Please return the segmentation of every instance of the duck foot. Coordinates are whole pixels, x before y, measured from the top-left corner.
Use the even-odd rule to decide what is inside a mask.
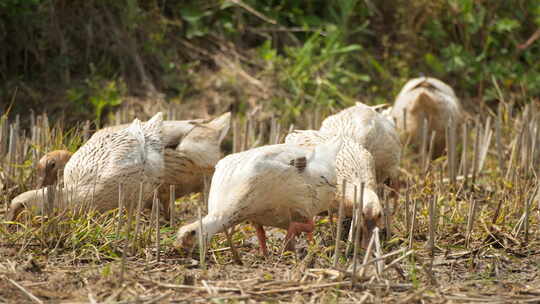
[[[266,244],[266,237],[264,228],[261,226],[263,225],[255,224],[254,225],[256,229],[256,232],[260,248],[260,253],[264,256],[268,256],[268,252]]]
[[[296,222],[291,222],[289,225],[288,232],[285,238],[285,250],[294,251],[295,249],[295,237],[299,235],[302,231],[303,232],[307,233],[307,237],[310,242],[313,242],[313,232],[315,227],[313,219],[309,219],[306,223]]]

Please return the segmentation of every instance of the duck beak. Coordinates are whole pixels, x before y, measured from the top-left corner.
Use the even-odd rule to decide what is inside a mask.
[[[18,204],[11,205],[11,207],[9,211],[6,215],[6,221],[10,222],[12,221],[16,221],[19,215],[23,210],[26,207],[22,204],[18,203]]]
[[[178,239],[173,242],[173,247],[181,254],[188,256],[192,254],[195,248],[194,243],[194,241],[190,238],[189,238],[182,240],[178,240]]]
[[[176,241],[173,244],[173,246],[181,255],[188,256],[190,255],[191,251],[192,248],[189,246],[185,246],[182,242]]]
[[[362,248],[366,250],[368,246],[373,233],[373,231],[376,226],[376,221],[373,219],[365,219],[365,226],[363,227],[362,240]]]

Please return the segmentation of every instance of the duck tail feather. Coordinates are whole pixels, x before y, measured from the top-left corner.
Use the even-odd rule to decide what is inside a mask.
[[[127,132],[136,139],[137,143],[137,149],[142,158],[143,162],[146,158],[145,143],[146,142],[143,130],[139,119],[134,119],[134,120],[131,124],[127,129]]]
[[[144,124],[143,128],[145,140],[144,151],[145,171],[151,178],[161,178],[164,166],[164,155],[163,128],[163,114],[160,111]]]

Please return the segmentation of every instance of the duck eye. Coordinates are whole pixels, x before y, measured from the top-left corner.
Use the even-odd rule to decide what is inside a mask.
[[[196,230],[195,232],[194,230],[190,232],[190,235],[193,236],[196,234]]]

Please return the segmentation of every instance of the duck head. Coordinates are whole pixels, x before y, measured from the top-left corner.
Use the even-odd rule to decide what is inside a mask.
[[[39,161],[37,165],[37,188],[40,188],[55,184],[57,181],[59,172],[61,174],[66,164],[72,156],[71,152],[64,150],[55,150],[44,155]]]
[[[11,202],[10,206],[9,211],[6,215],[6,221],[16,221],[23,210],[27,209],[32,214],[39,214],[47,197],[48,188],[42,188],[28,191],[20,194],[14,198]]]
[[[365,189],[363,203],[364,203],[363,210],[363,215],[362,240],[362,248],[367,249],[370,239],[373,233],[374,228],[377,227],[381,228],[384,226],[383,217],[383,211],[382,206],[376,193],[370,189]]]
[[[198,241],[198,234],[200,229],[200,224],[198,221],[191,223],[184,226],[179,229],[176,235],[176,239],[173,245],[175,247],[180,251],[187,253],[191,252],[197,243]]]

